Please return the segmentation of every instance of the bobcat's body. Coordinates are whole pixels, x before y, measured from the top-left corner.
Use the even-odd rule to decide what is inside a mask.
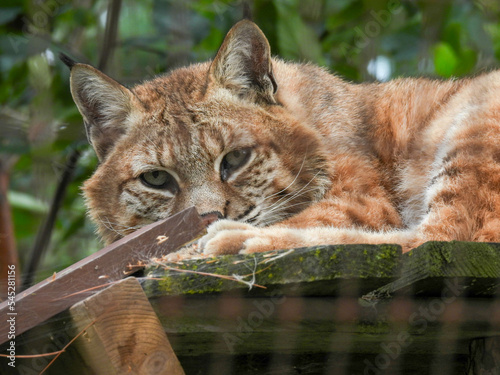
[[[78,64],[72,66],[72,93],[87,125],[87,131],[102,164],[84,186],[90,212],[106,241],[111,242],[147,223],[162,219],[194,204],[201,214],[215,212],[223,219],[212,224],[201,243],[205,253],[251,252],[323,244],[352,243],[399,243],[407,250],[428,240],[500,241],[500,71],[470,79],[451,81],[435,81],[423,79],[402,79],[380,84],[349,84],[313,65],[292,64],[270,58],[268,44],[260,30],[249,21],[242,21],[231,30],[213,62],[183,68],[128,90],[89,66]]]

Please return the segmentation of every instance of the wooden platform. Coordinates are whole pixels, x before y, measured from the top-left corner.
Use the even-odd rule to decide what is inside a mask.
[[[154,265],[135,275],[167,336],[185,374],[479,374],[485,366],[496,366],[492,359],[485,365],[484,358],[496,358],[499,345],[495,336],[500,336],[500,300],[496,299],[500,278],[500,244],[452,242],[431,242],[403,255],[397,245],[348,245],[295,249],[265,254],[228,256]],[[66,310],[16,338],[17,354],[51,352],[61,348],[86,325]],[[70,368],[73,374],[93,374],[89,358],[95,358],[81,342],[89,339],[90,333],[79,338],[53,364],[46,373],[58,374]],[[19,374],[37,374],[51,359],[17,359]],[[124,306],[136,304],[137,296],[123,302]],[[4,361],[0,361],[0,373],[9,373]],[[148,330],[137,325],[137,330]],[[5,343],[0,349],[5,353]]]
[[[500,302],[495,299],[500,281],[500,245],[457,242],[431,242],[403,255],[395,245],[369,246],[330,246],[281,252],[269,257],[262,255],[223,257],[214,262],[197,260],[148,269],[146,275],[160,280],[143,279],[142,285],[162,323],[186,372],[196,374],[196,365],[208,360],[215,366],[225,366],[233,373],[252,373],[252,369],[259,368],[259,373],[392,374],[464,374],[469,366],[471,341],[477,338],[500,335]],[[264,285],[266,290],[254,286],[251,290],[243,283],[177,271],[172,268],[227,275],[248,275],[252,273],[255,266],[255,284]]]

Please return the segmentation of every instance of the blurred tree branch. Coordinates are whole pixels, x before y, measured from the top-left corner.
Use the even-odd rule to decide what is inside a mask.
[[[68,187],[72,179],[73,173],[81,154],[80,149],[73,149],[68,157],[51,204],[49,212],[38,232],[29,260],[29,262],[23,275],[22,289],[27,289],[33,282],[36,271],[43,255],[47,250],[58,213],[62,205]],[[106,27],[101,51],[101,55],[98,66],[100,70],[105,71],[114,48],[116,44],[119,16],[121,7],[121,0],[110,0],[108,5]]]
[[[103,44],[102,46],[100,59],[98,65],[99,70],[106,71],[107,65],[112,55],[113,50],[116,45],[119,17],[122,1],[120,0],[110,0],[107,14],[106,27]]]

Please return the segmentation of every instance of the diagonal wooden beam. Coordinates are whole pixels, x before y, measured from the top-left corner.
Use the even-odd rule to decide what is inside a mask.
[[[148,225],[61,271],[49,278],[18,294],[15,299],[15,304],[9,304],[9,300],[0,303],[0,316],[7,320],[12,319],[13,324],[0,324],[0,344],[8,340],[9,330],[14,327],[16,336],[24,332],[100,290],[99,286],[106,286],[111,283],[124,278],[132,273],[136,272],[140,269],[129,265],[135,265],[152,257],[156,257],[173,252],[185,244],[204,234],[205,224],[194,208],[189,208],[167,219]]]

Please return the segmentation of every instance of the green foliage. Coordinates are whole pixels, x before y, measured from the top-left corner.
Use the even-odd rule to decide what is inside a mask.
[[[444,77],[451,77],[457,68],[459,64],[459,60],[453,49],[449,44],[442,42],[439,43],[434,46],[434,62],[436,73]]]
[[[86,142],[81,118],[69,94],[68,70],[56,57],[62,51],[80,61],[98,65],[102,51],[108,2],[104,0],[92,0],[81,2],[19,0],[3,0],[0,6],[0,157],[17,161],[10,172],[11,182],[9,197],[13,213],[17,242],[21,259],[25,262],[52,198],[68,155],[77,147],[85,149],[84,156],[80,160],[57,221],[44,267],[51,270],[71,263],[100,247],[93,233],[93,228],[86,218],[80,187],[85,179],[89,177],[97,162],[93,152]],[[497,66],[500,59],[500,6],[493,0],[466,2],[403,2],[392,0],[253,0],[252,4],[254,19],[268,37],[274,54],[289,60],[310,61],[324,66],[351,81],[373,81],[379,78],[420,75],[449,78],[472,74]],[[140,1],[124,0],[121,7],[117,39],[113,44],[106,72],[128,86],[178,66],[213,58],[227,30],[242,16],[242,1],[219,0],[211,1],[152,0]]]

